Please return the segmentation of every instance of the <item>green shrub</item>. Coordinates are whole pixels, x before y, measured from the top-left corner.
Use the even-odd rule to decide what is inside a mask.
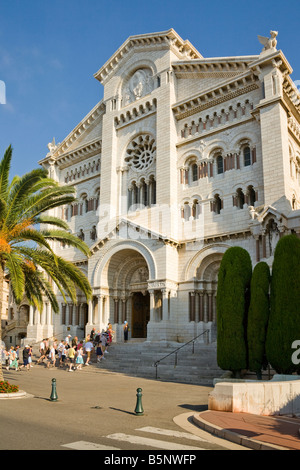
[[[292,364],[292,343],[296,340],[300,340],[300,239],[295,235],[287,235],[280,239],[275,250],[272,271],[270,299],[270,316],[267,334],[266,347],[266,351],[268,360],[277,373],[288,374],[295,372],[299,372],[299,365]]]
[[[217,359],[219,367],[223,369],[233,371],[236,376],[241,369],[247,369],[246,325],[247,312],[249,301],[248,297],[252,272],[252,267],[250,255],[246,250],[240,247],[232,247],[227,250],[224,255],[221,262],[218,278],[217,301]]]
[[[266,358],[265,346],[270,308],[269,292],[270,286],[270,270],[268,264],[264,262],[260,262],[255,267],[252,274],[250,294],[250,304],[248,313],[247,328],[248,360],[248,366],[250,370],[256,372],[260,378],[260,375],[261,370],[267,365]]]

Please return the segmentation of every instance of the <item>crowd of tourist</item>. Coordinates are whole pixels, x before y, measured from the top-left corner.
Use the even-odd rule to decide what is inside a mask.
[[[81,370],[83,366],[89,366],[91,359],[95,357],[98,365],[104,358],[112,341],[114,332],[110,323],[106,330],[98,331],[98,333],[94,327],[84,340],[79,340],[77,336],[73,337],[68,334],[65,339],[60,341],[55,338],[47,338],[42,340],[39,345],[39,351],[40,357],[35,364],[43,364],[48,368],[52,367],[65,368],[70,372],[77,370]],[[5,364],[6,370],[14,369],[18,371],[24,368],[28,371],[33,367],[33,350],[32,346],[27,344],[24,348],[22,354],[22,359],[20,356],[20,346],[12,347],[8,350],[5,348],[2,349],[2,364]]]

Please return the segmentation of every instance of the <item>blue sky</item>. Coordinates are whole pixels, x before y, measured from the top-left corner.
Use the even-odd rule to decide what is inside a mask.
[[[262,47],[256,35],[268,36],[271,29],[279,31],[277,48],[282,50],[293,69],[292,79],[300,81],[299,38],[298,40],[300,2],[295,0],[278,1],[260,0],[197,1],[159,0],[146,1],[96,0],[0,0],[0,80],[4,81],[6,88],[6,104],[0,104],[0,152],[2,156],[9,143],[14,147],[12,174],[22,174],[38,166],[38,161],[44,157],[48,151],[47,145],[55,136],[56,142],[61,142],[65,137],[102,97],[102,85],[92,76],[121,45],[131,35],[161,31],[173,28],[184,39],[188,39],[204,57],[260,54]]]

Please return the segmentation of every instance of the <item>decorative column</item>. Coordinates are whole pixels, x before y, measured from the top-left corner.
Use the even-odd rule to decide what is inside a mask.
[[[46,323],[46,314],[47,304],[45,303],[43,303],[43,309],[41,315],[41,324],[43,327]]]
[[[189,321],[195,321],[195,292],[191,292],[189,293],[190,303],[190,316]]]
[[[47,326],[53,325],[52,324],[52,310],[51,305],[49,302],[47,305],[47,314],[46,318]]]
[[[256,261],[259,262],[260,260],[260,245],[259,236],[257,235],[255,236],[256,246]]]
[[[205,290],[203,295],[204,305],[204,322],[207,323],[208,321],[208,304],[207,293]]]
[[[263,230],[262,235],[262,258],[266,258],[266,232],[267,231]]]
[[[118,323],[118,299],[116,298],[114,298],[114,323]]]
[[[162,289],[162,320],[164,321],[168,321],[169,315],[168,307],[169,303],[169,290],[167,289]]]
[[[195,294],[195,322],[198,323],[199,321],[200,315],[200,311],[199,306],[200,308],[199,297],[200,295],[198,291],[196,291]]]
[[[34,307],[31,305],[30,304],[29,311],[29,326],[33,326],[34,322]]]
[[[97,308],[97,323],[99,327],[100,331],[103,327],[103,295],[98,295],[97,297],[98,301]]]
[[[92,325],[93,319],[93,300],[90,300],[88,306],[88,324],[91,325]]]
[[[212,295],[213,295],[212,291],[210,291],[206,294],[208,294],[208,321],[211,322],[212,320]]]
[[[199,321],[204,321],[204,292],[202,289],[199,293]]]
[[[126,319],[127,319],[126,310],[126,305],[127,301],[126,298],[122,298],[121,301],[121,323],[123,324]]]
[[[154,289],[148,289],[148,291],[150,295],[150,322],[154,322],[155,320],[155,298]]]

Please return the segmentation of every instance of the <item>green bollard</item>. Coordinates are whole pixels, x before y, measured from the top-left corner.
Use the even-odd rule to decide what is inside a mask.
[[[137,390],[137,401],[135,411],[136,415],[143,415],[144,413],[144,411],[142,405],[142,390],[143,389],[139,388]]]
[[[54,377],[52,380],[52,390],[50,398],[51,401],[57,401],[58,399],[58,397],[56,391],[56,380]]]

